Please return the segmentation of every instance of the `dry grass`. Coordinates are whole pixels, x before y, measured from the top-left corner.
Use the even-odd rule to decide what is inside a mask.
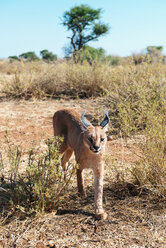
[[[103,96],[109,96],[115,98],[120,95],[121,97],[126,96],[131,97],[131,87],[136,89],[139,91],[143,88],[148,90],[151,85],[155,82],[158,84],[164,84],[166,75],[165,65],[159,64],[142,64],[138,66],[127,64],[123,66],[111,67],[107,63],[100,64],[94,63],[91,67],[89,64],[85,63],[81,65],[70,62],[64,62],[53,64],[45,64],[41,62],[22,63],[18,63],[9,64],[9,69],[5,63],[6,74],[10,76],[6,83],[6,78],[2,79],[5,74],[5,68],[0,68],[2,71],[1,76],[2,92],[8,97],[30,98],[33,97],[38,98],[67,96],[71,98],[83,98]]]
[[[13,65],[10,75],[13,75],[8,79],[8,83],[6,83],[6,78],[0,80],[2,85],[3,83],[2,92],[8,97],[23,98],[27,99],[33,97],[37,98],[54,97],[54,98],[63,96],[67,96],[71,98],[84,98],[94,96],[99,96],[104,94],[104,90],[106,82],[105,68],[109,68],[105,66],[99,70],[99,65],[91,67],[87,64],[83,65],[76,65],[72,63],[58,63],[55,65],[48,64],[44,64],[41,62],[37,62],[33,63],[21,63]]]
[[[75,64],[71,62],[58,62],[55,64],[46,64],[42,62],[14,62],[11,64],[6,62],[0,66],[1,78],[1,84],[3,84],[2,91],[7,97],[16,97],[29,98],[34,97],[38,98],[67,96],[71,98],[84,98],[102,96],[107,96],[116,97],[117,95],[123,97],[123,95],[130,97],[134,97],[131,91],[131,87],[139,92],[144,89],[146,92],[154,83],[162,87],[165,82],[166,72],[166,66],[161,64],[147,64],[145,63],[138,66],[131,64],[126,64],[123,66],[110,67],[107,63],[94,63],[91,67],[88,63],[80,64]],[[10,74],[7,84],[6,79],[2,77]]]

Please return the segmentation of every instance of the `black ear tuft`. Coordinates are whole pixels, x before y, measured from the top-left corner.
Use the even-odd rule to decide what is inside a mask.
[[[84,110],[81,116],[81,121],[84,127],[86,128],[90,126],[90,125],[86,119],[85,120],[84,116],[86,112],[86,110]]]
[[[109,121],[108,111],[106,110],[104,110],[105,118],[104,119],[100,124],[100,126],[104,128],[108,125]]]

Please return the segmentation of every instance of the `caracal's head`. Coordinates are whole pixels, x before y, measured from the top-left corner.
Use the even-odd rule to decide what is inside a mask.
[[[104,150],[107,140],[106,132],[108,127],[109,120],[108,113],[107,111],[104,111],[105,115],[105,117],[103,121],[101,122],[99,126],[94,126],[87,121],[84,117],[84,115],[86,111],[84,111],[81,116],[81,121],[83,125],[83,141],[85,146],[93,153],[98,154],[102,151]]]

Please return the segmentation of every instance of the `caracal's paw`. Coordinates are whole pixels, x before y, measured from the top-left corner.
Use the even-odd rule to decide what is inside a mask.
[[[103,211],[99,210],[96,210],[96,211],[95,215],[97,220],[106,220],[108,216],[107,213],[102,210]]]
[[[78,192],[79,196],[82,198],[86,198],[87,196],[85,191],[80,191],[82,192]]]

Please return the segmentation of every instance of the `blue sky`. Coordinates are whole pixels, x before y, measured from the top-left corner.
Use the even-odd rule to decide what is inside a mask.
[[[102,21],[110,25],[111,29],[108,35],[101,37],[98,41],[89,43],[89,45],[97,48],[102,47],[106,50],[107,54],[126,56],[143,51],[149,45],[164,46],[164,52],[166,55],[166,0],[91,0],[87,1],[83,0],[0,0],[0,58],[6,58],[11,55],[19,55],[24,52],[35,51],[38,56],[41,50],[47,49],[55,53],[60,57],[64,57],[63,47],[68,44],[69,40],[67,37],[69,34],[61,24],[61,18],[64,12],[77,5],[86,4],[93,8],[103,8]]]

